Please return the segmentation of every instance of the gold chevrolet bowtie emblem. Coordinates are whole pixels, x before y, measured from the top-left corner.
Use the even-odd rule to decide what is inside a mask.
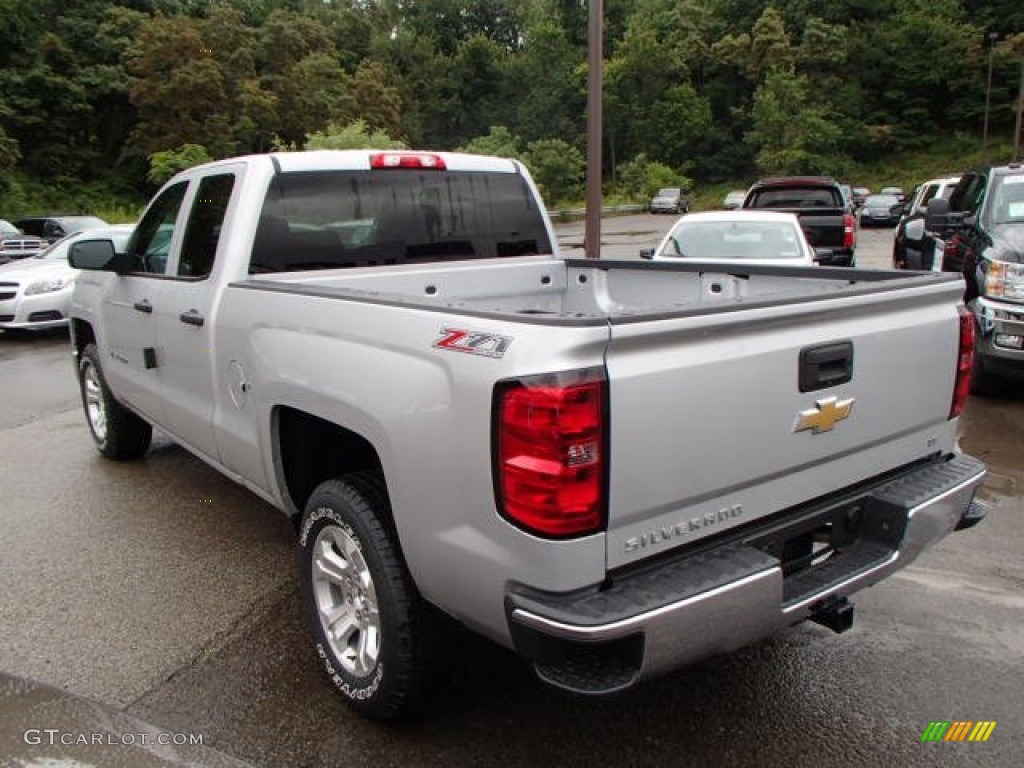
[[[815,434],[832,430],[837,422],[849,417],[854,402],[853,398],[840,401],[835,396],[816,401],[816,408],[805,410],[799,413],[794,432],[810,430]]]

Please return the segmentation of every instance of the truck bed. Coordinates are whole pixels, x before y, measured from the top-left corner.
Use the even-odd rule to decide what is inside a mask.
[[[262,276],[233,284],[237,288],[266,290],[395,305],[536,324],[571,325],[641,322],[661,317],[695,315],[777,306],[812,305],[823,300],[875,296],[878,301],[891,291],[944,292],[960,281],[955,276],[882,271],[746,265],[731,271],[718,264],[575,260],[519,258],[513,261],[498,259],[459,264],[339,270]]]

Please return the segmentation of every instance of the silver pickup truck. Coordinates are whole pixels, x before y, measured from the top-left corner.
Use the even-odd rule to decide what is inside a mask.
[[[360,712],[376,718],[394,718],[421,705],[441,664],[452,619],[520,653],[545,682],[573,692],[601,695],[714,653],[734,649],[809,618],[841,632],[853,621],[849,595],[904,567],[938,538],[980,520],[985,509],[973,500],[985,467],[957,450],[957,422],[966,398],[974,335],[959,277],[941,274],[796,267],[562,259],[537,190],[523,166],[511,160],[442,153],[347,151],[273,154],[226,160],[189,170],[172,179],[150,203],[123,254],[107,240],[84,241],[74,247],[73,346],[87,421],[99,452],[112,459],[138,458],[147,450],[153,426],[296,520],[303,592],[317,651],[331,680]]]

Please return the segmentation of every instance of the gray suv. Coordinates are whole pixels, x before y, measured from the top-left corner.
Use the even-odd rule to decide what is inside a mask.
[[[677,214],[689,212],[690,202],[687,191],[680,188],[663,188],[656,193],[650,202],[649,209],[651,213],[672,213]]]
[[[88,229],[109,227],[107,222],[99,218],[92,216],[74,214],[72,215],[47,215],[26,217],[16,221],[15,225],[27,234],[42,238],[48,243],[53,243],[72,233]]]

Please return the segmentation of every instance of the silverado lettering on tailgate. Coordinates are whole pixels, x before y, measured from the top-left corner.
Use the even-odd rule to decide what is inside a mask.
[[[708,528],[744,515],[742,505],[736,504],[691,519],[687,521],[683,521],[635,536],[628,539],[624,542],[624,549],[628,553],[684,536],[689,533]]]

